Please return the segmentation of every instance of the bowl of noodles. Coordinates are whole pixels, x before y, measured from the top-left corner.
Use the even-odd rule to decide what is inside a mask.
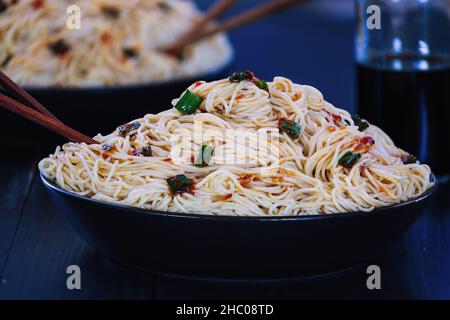
[[[233,59],[233,49],[225,33],[216,35],[189,46],[179,58],[157,50],[175,42],[200,19],[201,13],[192,1],[172,0],[135,0],[131,1],[105,0],[25,0],[21,1],[0,0],[0,69],[44,104],[54,113],[69,124],[94,134],[98,123],[94,119],[101,118],[103,126],[109,130],[120,119],[132,119],[144,113],[162,111],[162,106],[167,105],[174,94],[181,91],[195,79],[211,80],[221,76]],[[143,110],[139,101],[152,101],[153,110]],[[93,115],[89,118],[79,116],[86,112]]]
[[[373,259],[381,254],[403,235],[418,217],[427,200],[437,186],[429,166],[419,163],[414,156],[397,147],[381,129],[327,102],[319,91],[311,86],[298,84],[284,77],[276,77],[269,83],[247,70],[217,81],[196,81],[172,102],[172,108],[122,124],[110,134],[94,136],[98,144],[67,143],[39,163],[42,181],[64,214],[80,234],[94,247],[118,260],[141,269],[194,276],[248,278],[294,277],[301,275],[331,272]]]

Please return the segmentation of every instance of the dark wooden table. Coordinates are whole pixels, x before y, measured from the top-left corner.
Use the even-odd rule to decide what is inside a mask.
[[[450,254],[448,246],[450,235],[450,186],[441,187],[421,217],[390,255],[373,263],[381,266],[382,278],[382,289],[373,291],[367,290],[365,266],[330,278],[288,280],[273,282],[226,281],[185,279],[141,272],[122,266],[90,248],[73,230],[50,200],[37,175],[37,162],[45,155],[53,151],[52,142],[39,140],[14,140],[14,132],[3,132],[0,142],[1,157],[0,164],[0,299],[32,298],[37,299],[121,299],[252,298],[281,299],[312,298],[429,298],[433,299],[450,298]],[[232,34],[232,38],[237,50],[234,66],[236,70],[250,68],[266,79],[279,74],[289,77],[296,81],[313,85],[320,89],[328,100],[339,106],[346,106],[350,111],[354,111],[353,42],[353,18],[344,11],[327,10],[333,1],[322,1],[318,5],[308,6],[245,28]],[[66,268],[70,265],[78,265],[81,269],[82,290],[68,290],[66,286]],[[249,6],[256,1],[246,1],[240,8]],[[203,6],[208,1],[201,1]]]

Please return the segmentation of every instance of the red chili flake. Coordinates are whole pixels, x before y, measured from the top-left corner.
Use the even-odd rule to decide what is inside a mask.
[[[366,137],[358,138],[356,139],[357,143],[354,149],[356,151],[361,153],[362,152],[368,152],[375,143],[375,141],[372,137],[368,136],[364,136]]]
[[[366,136],[362,138],[361,137],[361,142],[365,144],[369,144],[371,145],[375,144],[375,140],[370,136]]]
[[[130,123],[122,125],[118,127],[119,135],[123,137],[125,137],[132,131],[136,130],[141,126],[139,122],[132,122],[134,123]]]
[[[383,186],[382,185],[378,185],[378,191],[384,193],[384,194],[388,194],[388,193],[387,189]]]
[[[227,194],[225,195],[218,195],[214,197],[214,200],[217,201],[225,201],[229,200],[232,196],[232,194]]]
[[[45,3],[45,1],[43,0],[35,0],[31,2],[31,7],[35,10],[37,10],[43,7]]]
[[[333,121],[336,126],[340,126],[341,120],[342,122],[342,117],[338,115],[334,114],[331,114],[333,119]]]
[[[111,43],[113,38],[112,37],[110,33],[105,31],[106,32],[102,32],[100,36],[100,39],[103,44],[107,44]]]
[[[195,81],[194,87],[197,87],[203,84],[203,82],[201,81],[197,81],[196,83]]]
[[[133,156],[138,156],[140,155],[140,151],[138,149],[134,149],[134,148],[130,150],[129,149],[128,154],[129,154]]]
[[[117,149],[115,146],[116,145],[105,144],[103,145],[102,145],[100,153],[101,153],[103,159],[107,160]]]
[[[363,175],[364,173],[365,170],[370,170],[368,166],[367,167],[366,163],[362,163],[364,164],[360,165],[360,170]]]
[[[170,158],[165,158],[161,161],[168,162],[172,162],[172,159]]]
[[[239,182],[243,187],[244,187],[250,184],[251,182],[251,176],[249,175],[244,175],[240,177]]]
[[[184,175],[181,174],[167,179],[166,180],[168,184],[170,193],[173,195],[185,193],[189,193],[194,194],[195,186],[195,182],[191,179]]]
[[[239,180],[239,183],[244,187],[248,186],[251,182],[255,181],[259,181],[260,179],[260,177],[256,175],[252,174],[245,174],[241,176]]]

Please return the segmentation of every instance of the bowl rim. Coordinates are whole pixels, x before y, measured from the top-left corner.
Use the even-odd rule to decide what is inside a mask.
[[[387,206],[375,208],[371,211],[358,211],[339,213],[311,215],[295,216],[242,216],[220,215],[211,215],[205,214],[170,212],[150,209],[146,209],[120,204],[116,204],[103,201],[82,196],[64,189],[59,186],[54,182],[47,178],[40,172],[40,179],[47,188],[75,199],[101,206],[131,212],[135,214],[154,216],[162,216],[183,219],[194,219],[224,221],[238,221],[261,222],[275,222],[288,221],[334,219],[348,218],[369,217],[380,213],[384,213],[388,212],[392,209],[401,208],[419,203],[427,199],[435,192],[438,187],[438,181],[434,174],[430,172],[431,187],[418,196],[407,201],[402,202]]]
[[[107,92],[122,90],[134,90],[145,89],[151,87],[156,87],[164,85],[171,85],[191,81],[195,82],[204,78],[211,78],[224,71],[229,67],[230,67],[236,56],[236,51],[227,34],[225,37],[229,50],[228,58],[216,66],[208,70],[205,70],[199,73],[190,75],[184,75],[176,78],[151,81],[139,82],[121,85],[116,85],[118,84],[108,86],[98,85],[82,87],[84,86],[42,86],[24,85],[23,88],[27,91],[33,93],[39,93],[51,91],[58,93],[77,93],[81,91],[93,93],[104,92],[109,93]]]

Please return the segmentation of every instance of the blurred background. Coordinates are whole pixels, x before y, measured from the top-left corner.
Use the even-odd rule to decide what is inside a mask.
[[[356,27],[353,0],[319,0],[309,4],[302,5],[287,12],[244,27],[230,33],[231,40],[235,47],[235,60],[232,64],[231,70],[242,70],[247,68],[253,70],[262,78],[269,80],[278,75],[287,77],[298,83],[311,85],[319,89],[327,100],[337,106],[353,112],[356,106],[354,51],[353,47],[354,31]],[[225,16],[229,16],[256,5],[262,2],[255,0],[246,0],[241,2]],[[212,1],[202,0],[196,0],[200,7],[204,10],[210,5]]]
[[[174,81],[161,85],[141,85],[147,81],[127,86],[111,87],[111,83],[107,86],[98,86],[99,83],[111,81],[107,76],[101,78],[103,69],[92,71],[103,80],[84,83],[85,87],[77,90],[78,83],[72,88],[58,88],[61,84],[65,87],[67,80],[49,79],[41,75],[56,67],[48,62],[55,61],[55,54],[51,55],[46,48],[29,53],[27,47],[42,47],[41,43],[19,41],[18,47],[23,46],[22,51],[26,53],[23,61],[17,55],[12,59],[4,52],[5,59],[9,64],[3,67],[6,73],[18,81],[34,96],[65,122],[79,130],[92,135],[110,132],[119,124],[142,116],[147,113],[156,113],[171,107],[171,100],[179,96],[187,86],[197,80],[210,80],[227,77],[233,72],[251,69],[260,77],[268,81],[279,75],[287,77],[298,83],[315,86],[322,92],[327,100],[339,107],[347,108],[351,113],[355,109],[353,37],[355,24],[354,11],[354,4],[352,0],[320,0],[294,7],[290,10],[237,29],[229,33],[234,54],[231,62],[208,74],[202,71],[193,72],[187,81]],[[60,31],[61,39],[74,43],[82,43],[87,39],[95,43],[95,38],[85,25],[80,31],[87,33],[77,36],[77,30],[68,30],[64,28]],[[223,21],[230,17],[261,4],[263,1],[251,0],[240,1],[219,20]],[[17,128],[17,122],[35,132],[44,131],[0,109],[0,114],[5,120],[5,124],[9,129]],[[9,27],[3,25],[4,32],[13,25],[19,28],[29,29],[21,17],[29,13],[29,9],[25,7],[22,12],[12,6],[18,15]],[[214,55],[203,58],[200,51],[208,48],[199,48],[197,52],[200,60],[217,59],[212,65],[222,66],[222,62]],[[196,3],[201,10],[206,11],[214,1],[197,0]],[[24,71],[28,70],[43,70],[25,79]],[[160,43],[167,41],[152,33],[149,37]],[[174,25],[174,31],[167,33],[164,37],[170,38],[172,33],[180,33]],[[85,49],[81,60],[86,60],[91,58]],[[134,67],[135,73],[145,73],[140,66]],[[72,50],[84,51],[82,45],[73,46]],[[89,120],[102,117],[102,124]],[[92,24],[106,19],[100,15]],[[148,74],[159,67],[150,66]],[[56,86],[52,86],[52,81],[60,83]],[[126,77],[121,81],[128,85]],[[51,30],[54,26],[50,25],[46,28]],[[36,17],[37,22],[44,18]],[[101,50],[94,53],[100,56]],[[65,8],[57,8],[57,12]],[[43,63],[48,65],[42,69]],[[150,76],[151,80],[158,79]]]

